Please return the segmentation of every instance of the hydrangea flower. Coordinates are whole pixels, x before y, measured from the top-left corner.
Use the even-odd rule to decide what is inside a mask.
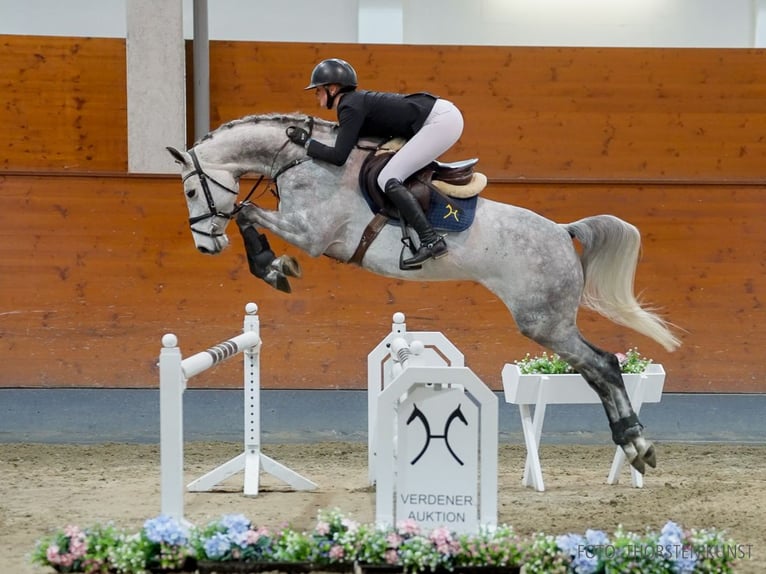
[[[670,561],[676,574],[690,574],[694,572],[697,561],[697,557],[690,545],[686,542],[684,533],[680,526],[672,521],[668,521],[662,528],[658,542],[659,547],[662,555],[666,560]]]
[[[167,515],[162,515],[144,522],[144,531],[147,538],[152,542],[160,544],[164,543],[173,546],[180,546],[188,544],[188,531],[179,521]]]
[[[577,574],[592,574],[598,571],[600,566],[602,551],[603,547],[588,540],[588,535],[584,536],[577,534],[569,534],[556,537],[556,545],[570,558],[572,571]],[[589,530],[590,538],[600,542],[607,539],[605,536],[594,536],[593,533],[598,532]]]
[[[216,561],[263,561],[271,559],[273,549],[271,536],[266,528],[255,528],[249,519],[241,514],[228,514],[200,529],[195,530],[193,537],[193,544],[197,550],[198,558]]]

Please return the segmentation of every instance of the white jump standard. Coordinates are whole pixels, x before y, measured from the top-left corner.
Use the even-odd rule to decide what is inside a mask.
[[[469,369],[463,366],[435,366],[424,356],[425,346],[417,339],[410,343],[403,336],[392,338],[389,349],[391,382],[378,393],[376,408],[375,461],[374,476],[376,483],[376,523],[392,525],[406,519],[412,519],[425,529],[444,526],[455,532],[476,532],[482,526],[493,527],[497,519],[497,463],[498,401],[493,392]]]
[[[167,334],[162,337],[162,347],[159,360],[160,384],[161,490],[161,512],[183,521],[184,498],[183,471],[184,466],[183,443],[183,394],[186,389],[187,380],[215,365],[242,352],[244,359],[244,452],[190,483],[187,489],[198,492],[208,491],[238,472],[244,471],[244,495],[257,496],[259,489],[260,468],[298,490],[313,490],[317,485],[263,454],[260,449],[260,351],[262,342],[260,337],[256,303],[246,304],[243,333],[183,360],[175,334]]]
[[[392,329],[368,355],[368,473],[370,485],[375,484],[376,428],[377,404],[379,394],[401,371],[392,357],[391,343],[397,338],[401,338],[408,342],[419,341],[423,346],[423,350],[417,357],[417,365],[422,366],[441,366],[464,367],[464,355],[443,333],[436,331],[407,331],[404,313],[397,312],[392,315]]]

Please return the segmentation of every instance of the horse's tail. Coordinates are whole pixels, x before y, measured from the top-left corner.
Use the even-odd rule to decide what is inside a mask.
[[[568,232],[583,245],[581,257],[585,280],[582,304],[615,322],[628,327],[656,341],[669,351],[674,351],[682,342],[669,330],[669,324],[658,315],[643,306],[634,294],[634,281],[641,245],[640,232],[632,225],[612,215],[597,215],[564,225]]]

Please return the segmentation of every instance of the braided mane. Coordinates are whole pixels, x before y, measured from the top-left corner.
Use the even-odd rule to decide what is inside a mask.
[[[231,129],[252,124],[270,122],[286,124],[296,124],[300,125],[308,120],[310,116],[296,112],[291,114],[277,113],[249,115],[241,118],[235,119],[223,124],[205,135],[193,145],[195,146],[202,142],[212,139],[220,132],[231,130]],[[320,118],[314,118],[314,129],[333,129],[337,128],[337,123]]]

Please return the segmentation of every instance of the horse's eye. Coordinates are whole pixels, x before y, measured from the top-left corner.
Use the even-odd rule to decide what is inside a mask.
[[[187,191],[186,192],[186,196],[191,199],[192,198],[194,198],[196,194],[196,189],[191,189]]]

